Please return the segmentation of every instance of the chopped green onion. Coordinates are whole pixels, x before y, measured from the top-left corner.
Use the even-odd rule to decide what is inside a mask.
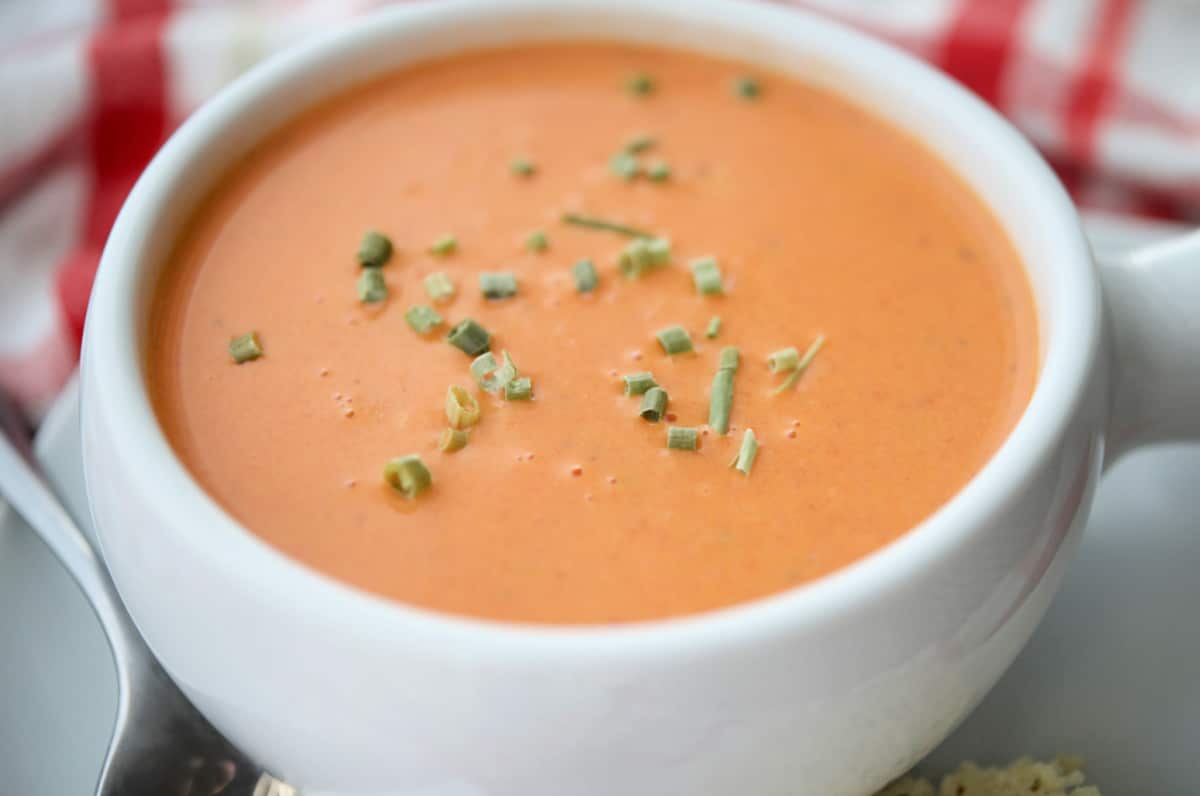
[[[651,181],[658,182],[662,182],[668,180],[671,175],[671,170],[669,164],[662,160],[657,160],[650,164],[645,170],[645,174]]]
[[[667,392],[660,387],[656,386],[645,392],[638,412],[642,418],[650,422],[659,422],[665,413],[669,398]]]
[[[448,342],[461,350],[469,356],[476,356],[490,349],[490,335],[487,330],[472,319],[466,318],[454,326],[447,335]]]
[[[592,292],[598,284],[598,275],[593,262],[589,259],[582,259],[573,265],[571,271],[572,275],[577,291],[581,293],[585,293]]]
[[[733,346],[726,346],[721,350],[719,360],[719,369],[737,371],[740,363],[740,350]]]
[[[531,381],[528,377],[514,378],[504,385],[504,399],[508,401],[524,401],[531,400],[532,394],[532,386]]]
[[[479,421],[481,410],[478,401],[463,387],[456,385],[451,385],[448,389],[445,402],[445,414],[452,429],[463,429],[473,426]]]
[[[599,218],[576,213],[567,212],[563,214],[562,219],[564,223],[600,230],[610,231],[636,238],[650,238],[653,234],[637,228]]]
[[[718,316],[713,316],[708,323],[705,330],[705,338],[712,339],[716,338],[720,331],[722,326],[722,319]]]
[[[636,157],[626,152],[622,152],[613,156],[609,162],[609,168],[612,173],[626,180],[632,180],[638,175],[640,168]]]
[[[694,284],[697,292],[703,295],[715,295],[723,293],[723,286],[722,279],[716,257],[707,256],[691,261],[690,266],[692,272]]]
[[[794,347],[789,347],[777,351],[769,355],[767,359],[768,368],[771,373],[776,373],[794,370],[799,362],[800,355],[798,349]]]
[[[670,449],[694,451],[698,449],[699,443],[699,431],[694,428],[672,426],[667,429],[667,448]]]
[[[655,137],[649,134],[643,133],[631,137],[627,141],[624,147],[624,151],[631,154],[638,154],[653,147],[657,142]]]
[[[641,395],[658,385],[650,372],[638,372],[623,376],[624,388],[624,394],[628,396]]]
[[[638,238],[626,245],[619,257],[618,264],[623,274],[630,278],[637,278],[648,271],[670,262],[671,248],[670,241],[665,238]]]
[[[709,426],[722,435],[728,433],[730,415],[734,389],[734,377],[738,368],[740,356],[738,349],[730,346],[722,349],[719,361],[719,368],[713,379],[709,402]]]
[[[744,433],[739,451],[729,465],[748,476],[750,473],[757,453],[758,445],[756,437],[752,429],[747,428]]]
[[[824,334],[819,334],[806,350],[785,380],[774,390],[776,394],[783,392],[795,386],[824,344],[825,338]]]
[[[517,376],[517,367],[506,350],[502,353],[503,364],[498,364],[493,354],[489,351],[482,354],[475,359],[470,366],[470,373],[478,385],[487,392],[496,393],[502,389]]]
[[[662,329],[655,334],[664,351],[669,355],[674,355],[693,351],[693,344],[689,334],[682,326],[676,325]]]
[[[526,248],[532,252],[541,252],[546,250],[549,246],[549,242],[547,237],[543,231],[538,230],[529,234],[525,242]]]
[[[636,96],[646,96],[653,92],[655,88],[654,80],[647,73],[637,73],[629,78],[626,84],[626,89],[629,94]]]
[[[388,484],[401,493],[409,500],[415,499],[418,495],[431,487],[432,483],[432,475],[418,454],[411,454],[406,456],[391,459],[385,466],[383,472],[383,478]]]
[[[443,323],[443,317],[434,309],[426,305],[414,305],[405,312],[405,319],[409,326],[419,334],[424,334]]]
[[[517,281],[515,275],[511,272],[499,272],[495,273],[483,272],[479,278],[480,289],[484,297],[490,299],[501,299],[511,297],[517,293]]]
[[[737,79],[734,84],[734,89],[737,95],[744,99],[751,100],[755,99],[762,93],[761,84],[754,78],[748,76],[744,76]]]
[[[383,274],[379,268],[370,267],[363,269],[357,281],[357,292],[359,300],[364,303],[374,303],[382,301],[388,297],[388,289]]]
[[[448,234],[435,240],[431,245],[429,250],[432,255],[439,256],[446,256],[454,253],[457,249],[457,240],[455,236]]]
[[[510,171],[515,175],[523,177],[528,177],[534,175],[537,169],[537,165],[532,159],[522,156],[514,157],[510,162]]]
[[[386,263],[391,256],[393,249],[392,243],[388,237],[374,230],[368,230],[362,238],[357,254],[358,261],[364,267],[380,267]]]
[[[469,440],[469,432],[465,430],[450,428],[444,428],[440,434],[438,444],[439,450],[446,453],[452,453],[462,449],[466,446]]]
[[[257,359],[263,355],[263,350],[256,331],[251,331],[240,336],[231,339],[228,346],[228,350],[234,362],[238,364]]]
[[[454,284],[447,274],[443,272],[434,272],[424,278],[423,283],[424,289],[427,295],[432,301],[441,303],[453,298],[456,291]]]

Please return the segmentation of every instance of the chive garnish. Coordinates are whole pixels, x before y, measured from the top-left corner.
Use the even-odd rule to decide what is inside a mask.
[[[645,392],[638,412],[642,418],[650,422],[659,422],[664,414],[669,400],[667,392],[660,387],[654,386]]]
[[[721,349],[719,360],[719,369],[724,370],[730,370],[735,372],[738,370],[740,362],[740,350],[733,346],[727,346]]]
[[[479,278],[480,289],[484,297],[488,299],[500,299],[512,297],[517,291],[517,281],[515,275],[511,272],[482,272]]]
[[[737,347],[726,347],[721,350],[718,370],[713,379],[709,403],[709,426],[721,435],[728,434],[734,384],[734,377],[738,367],[740,357]]]
[[[263,355],[263,350],[256,331],[251,331],[231,339],[228,346],[229,353],[235,363],[240,364],[257,359]]]
[[[624,394],[628,396],[633,396],[645,394],[649,390],[657,386],[657,384],[653,376],[650,372],[638,372],[623,376],[624,388]]]
[[[650,164],[645,170],[645,174],[651,181],[658,182],[662,182],[668,180],[671,174],[671,170],[668,163],[661,160],[657,160]]]
[[[527,377],[519,377],[511,380],[504,385],[504,399],[508,401],[524,401],[531,400],[532,394],[532,387],[531,380]]]
[[[439,450],[446,453],[452,453],[462,449],[466,446],[469,440],[469,432],[465,430],[450,428],[444,428],[440,434],[438,444]]]
[[[656,138],[649,134],[645,133],[641,133],[633,136],[628,139],[624,147],[624,151],[631,154],[637,154],[652,148],[657,143]]]
[[[572,266],[571,272],[577,291],[581,293],[585,293],[592,292],[598,284],[598,275],[593,262],[589,259],[582,259]]]
[[[646,73],[639,72],[631,76],[626,83],[626,89],[629,94],[636,96],[645,96],[651,94],[655,88],[654,80]]]
[[[722,279],[716,257],[707,256],[690,261],[690,267],[692,272],[694,284],[697,292],[703,295],[717,295],[723,293],[723,286]]]
[[[670,449],[694,451],[698,449],[699,439],[699,431],[694,428],[672,426],[667,429],[667,448]]]
[[[638,175],[640,168],[636,157],[626,152],[622,152],[613,156],[609,162],[609,168],[612,173],[627,181],[632,180]]]
[[[455,252],[457,248],[457,240],[455,236],[448,234],[435,240],[431,245],[429,250],[432,255],[439,256],[446,256]]]
[[[472,319],[466,318],[454,326],[447,335],[448,342],[470,356],[476,356],[490,349],[490,335],[487,330]]]
[[[489,351],[478,356],[470,365],[470,373],[480,388],[488,392],[497,393],[517,376],[517,369],[508,352],[504,350],[502,354],[503,364],[497,363],[493,354]]]
[[[794,368],[783,382],[774,390],[776,394],[783,392],[795,386],[824,344],[826,338],[822,333],[818,335],[799,359]]]
[[[751,100],[756,99],[761,93],[761,84],[754,78],[748,76],[744,76],[737,79],[734,84],[734,89],[736,94],[744,99]]]
[[[669,263],[671,252],[670,240],[663,238],[638,238],[626,245],[619,257],[618,264],[623,274],[630,278],[636,278],[650,270]]]
[[[543,231],[538,230],[529,234],[525,242],[526,248],[532,252],[541,252],[546,250],[549,246],[549,242],[547,237]]]
[[[533,175],[537,169],[537,165],[532,159],[522,156],[514,157],[510,162],[510,171],[515,175],[523,177],[528,177]]]
[[[757,452],[758,446],[756,437],[752,429],[747,428],[744,433],[739,451],[729,465],[748,476],[752,468]]]
[[[652,233],[627,225],[581,214],[568,212],[563,214],[562,219],[564,223],[600,230],[610,231],[636,238],[652,238]]]
[[[388,297],[388,289],[383,275],[380,269],[375,267],[368,267],[363,269],[357,281],[357,292],[359,300],[364,303],[374,303],[382,301]]]
[[[362,267],[380,267],[388,261],[393,251],[392,243],[388,237],[374,230],[368,230],[364,235],[360,243],[357,253],[357,258]]]
[[[385,482],[404,495],[410,501],[432,486],[432,475],[418,454],[411,454],[390,460],[384,467],[383,476]]]
[[[693,344],[689,334],[682,326],[676,325],[662,329],[655,335],[666,354],[674,355],[693,351]]]
[[[425,277],[423,281],[424,290],[431,300],[439,303],[448,301],[454,297],[456,290],[454,284],[445,272],[435,272]]]
[[[767,363],[769,370],[772,374],[782,372],[794,370],[797,366],[800,356],[798,349],[794,347],[789,347],[774,352],[768,356]]]
[[[713,316],[709,321],[704,332],[707,339],[712,339],[716,338],[720,331],[722,326],[722,319],[718,316]]]
[[[443,318],[436,310],[426,305],[414,305],[405,312],[405,319],[408,325],[419,334],[425,334],[443,323]]]
[[[475,425],[479,420],[481,413],[478,401],[463,387],[456,385],[451,385],[448,389],[445,402],[445,413],[451,428],[456,429],[464,429]]]

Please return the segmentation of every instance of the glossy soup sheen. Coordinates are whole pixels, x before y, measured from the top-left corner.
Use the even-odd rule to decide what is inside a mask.
[[[243,525],[288,556],[365,590],[438,611],[517,621],[599,624],[701,612],[779,592],[845,566],[899,537],[956,493],[998,447],[1029,400],[1038,364],[1033,300],[1016,253],[992,214],[958,177],[920,144],[838,97],[774,74],[694,54],[593,43],[538,46],[460,56],[396,73],[307,112],[236,165],[193,217],[162,277],[147,340],[149,385],[166,434],[196,479]],[[482,323],[534,384],[533,402],[505,402],[473,387],[467,356],[444,341],[448,326],[468,315]],[[621,220],[671,237],[674,263],[634,281],[621,277],[614,263],[627,237],[561,224],[565,209]],[[706,432],[696,453],[665,448],[666,425],[703,426],[720,347],[741,348],[729,436]],[[390,235],[397,252],[383,270],[392,297],[379,308],[358,303],[357,241],[369,226]],[[450,455],[436,449],[449,384],[471,386],[484,410],[466,448]],[[427,301],[421,279],[439,269],[454,279],[459,295],[439,308],[448,325],[423,338],[406,326],[405,309]],[[671,164],[669,181],[620,180],[608,160],[631,135],[644,131],[659,141],[643,158]],[[765,357],[786,345],[803,349],[820,332],[829,340],[795,389],[776,395]],[[672,423],[639,419],[639,399],[623,396],[619,375],[648,369],[669,392]],[[380,479],[385,461],[418,452],[434,474],[433,488],[410,502]],[[699,296],[686,263],[708,253],[719,258],[727,295]],[[511,299],[487,302],[479,293],[480,271],[515,271],[520,291]],[[674,323],[690,330],[697,351],[668,358],[653,333]],[[226,350],[231,336],[257,329],[266,355],[236,366]],[[761,447],[749,477],[729,467],[746,427],[756,430]],[[596,261],[601,283],[591,295],[576,293],[569,266],[584,256]],[[758,99],[743,99],[730,86],[747,72],[762,82]],[[639,70],[655,79],[653,94],[631,96],[624,83]],[[458,252],[438,259],[427,247],[446,232],[458,236]],[[521,179],[508,168],[518,154],[535,159],[537,174]],[[524,238],[538,228],[550,239],[546,252],[527,252]],[[715,341],[702,333],[713,314],[724,320]]]

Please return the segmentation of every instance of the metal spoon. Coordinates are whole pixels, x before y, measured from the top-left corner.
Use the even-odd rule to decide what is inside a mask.
[[[118,712],[97,788],[96,796],[295,796],[297,790],[265,772],[226,740],[194,707],[157,662],[124,607],[108,573],[95,550],[46,483],[32,450],[32,434],[8,395],[0,395],[0,492],[63,563],[90,603],[107,636],[118,678]]]

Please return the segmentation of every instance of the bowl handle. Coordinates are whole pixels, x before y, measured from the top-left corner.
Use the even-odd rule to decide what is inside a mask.
[[[1135,447],[1169,440],[1200,439],[1200,230],[1099,262],[1109,324],[1107,331],[1111,344],[1111,412],[1107,438],[1106,465]]]

